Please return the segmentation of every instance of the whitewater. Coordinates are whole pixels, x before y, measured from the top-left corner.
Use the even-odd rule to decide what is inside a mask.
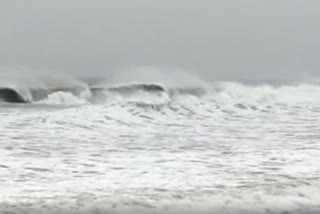
[[[84,83],[79,87],[64,85],[57,90],[50,88],[35,89],[6,86],[19,93],[28,103],[10,103],[3,99],[0,106],[0,213],[20,214],[55,213],[63,214],[124,213],[179,213],[278,214],[313,214],[320,213],[320,130],[319,126],[320,114],[320,85],[305,83],[271,85],[273,84],[248,84],[233,82],[212,82],[195,86],[177,86],[151,82],[132,82],[119,85],[105,86],[107,85],[91,86]],[[47,91],[41,96],[33,91]]]

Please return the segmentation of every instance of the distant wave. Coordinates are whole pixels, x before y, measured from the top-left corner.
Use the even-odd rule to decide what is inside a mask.
[[[26,103],[28,102],[19,92],[14,89],[8,88],[0,88],[0,100],[5,102],[16,103]]]
[[[215,82],[211,86],[195,87],[167,87],[160,84],[148,83],[136,83],[106,87],[100,86],[93,86],[81,87],[77,86],[49,88],[31,88],[23,89],[12,87],[0,87],[0,102],[21,103],[70,104],[82,104],[87,103],[98,104],[102,104],[117,100],[140,103],[162,104],[167,102],[172,99],[183,96],[192,96],[200,98],[204,96],[219,103],[230,103],[237,104],[246,103],[277,102],[320,102],[320,86],[315,84],[308,84],[286,85],[277,86],[265,85],[255,85],[255,86],[232,82]]]
[[[162,86],[154,84],[130,84],[132,85],[127,85],[115,87],[106,88],[100,87],[90,87],[89,89],[83,88],[72,87],[68,88],[69,87],[49,88],[29,88],[28,91],[29,97],[25,96],[18,88],[0,87],[0,100],[4,102],[15,103],[32,103],[47,99],[51,96],[55,94],[67,94],[81,98],[84,94],[89,93],[90,99],[94,96],[98,96],[106,92],[111,92],[118,93],[123,95],[127,95],[139,92],[154,93],[158,93],[165,92],[165,90]]]

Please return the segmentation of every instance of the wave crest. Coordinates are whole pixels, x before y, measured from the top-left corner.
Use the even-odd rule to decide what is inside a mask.
[[[91,86],[81,87],[77,86],[49,88],[33,88],[23,89],[11,87],[0,87],[0,99],[2,102],[19,103],[35,103],[58,104],[84,104],[88,103],[99,104],[104,104],[112,102],[129,102],[153,104],[161,104],[170,102],[170,100],[179,99],[178,97],[191,96],[208,100],[213,100],[218,103],[244,104],[249,103],[292,103],[315,102],[320,102],[320,86],[308,84],[290,85],[275,86],[267,85],[259,85],[253,86],[230,82],[217,82],[208,87],[171,87],[167,88],[159,84],[137,84],[137,83],[108,87],[98,86],[100,87],[89,87]]]

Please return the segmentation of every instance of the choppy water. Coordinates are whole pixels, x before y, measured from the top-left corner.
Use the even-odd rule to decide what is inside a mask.
[[[142,213],[271,213],[320,213],[320,95],[320,85],[278,86],[249,86],[233,83],[224,83],[218,89],[206,88],[204,93],[196,93],[192,90],[181,90],[171,93],[155,94],[151,92],[136,93],[129,96],[120,94],[109,94],[104,97],[103,102],[97,102],[98,98],[93,102],[65,93],[59,92],[36,104],[0,104],[0,213],[123,213],[136,211]]]

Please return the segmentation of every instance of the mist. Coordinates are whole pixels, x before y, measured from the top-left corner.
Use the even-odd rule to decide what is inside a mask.
[[[180,70],[206,80],[273,81],[293,81],[315,79],[319,73],[320,63],[318,59],[320,48],[320,30],[319,25],[320,15],[320,2],[313,0],[304,0],[256,1],[252,0],[230,1],[203,0],[195,1],[188,0],[184,1],[173,0],[153,1],[147,0],[125,1],[97,0],[93,1],[59,0],[54,1],[32,0],[27,1],[3,0],[0,3],[0,54],[1,76],[8,76],[12,68],[19,69],[16,76],[43,75],[61,73],[94,80],[99,78],[112,79],[128,76],[132,78],[145,79],[159,78],[151,68],[159,67],[161,76],[170,76],[174,70]]]

